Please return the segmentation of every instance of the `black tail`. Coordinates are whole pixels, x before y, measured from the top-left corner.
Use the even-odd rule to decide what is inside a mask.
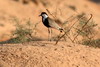
[[[63,30],[62,28],[59,29],[61,33]]]

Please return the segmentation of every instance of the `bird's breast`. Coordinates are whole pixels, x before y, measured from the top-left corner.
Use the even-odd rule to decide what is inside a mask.
[[[49,24],[48,19],[44,19],[46,20],[42,20],[43,24],[47,27],[51,27]]]

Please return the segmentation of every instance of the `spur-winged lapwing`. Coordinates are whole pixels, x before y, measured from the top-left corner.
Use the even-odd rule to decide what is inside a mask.
[[[50,33],[49,27],[50,28],[54,28],[60,31],[61,32],[64,30],[52,19],[48,16],[46,12],[42,12],[39,16],[42,16],[42,20],[43,24],[48,28],[49,35]],[[48,34],[48,38],[49,40],[49,36]]]

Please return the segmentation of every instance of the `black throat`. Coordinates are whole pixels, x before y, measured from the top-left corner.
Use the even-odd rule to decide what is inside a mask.
[[[49,21],[48,20],[49,18],[45,18],[47,19],[43,20],[44,17],[42,17],[42,21],[45,26],[49,28],[50,27],[52,26],[49,25]]]

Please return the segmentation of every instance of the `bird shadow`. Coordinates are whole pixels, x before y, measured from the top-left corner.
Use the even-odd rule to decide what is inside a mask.
[[[27,41],[21,42],[23,41],[17,40],[17,36],[16,38],[12,38],[8,40],[4,41],[1,41],[0,44],[15,44],[27,42],[38,41],[47,41],[47,39],[43,39],[38,37],[34,37],[31,39]]]

